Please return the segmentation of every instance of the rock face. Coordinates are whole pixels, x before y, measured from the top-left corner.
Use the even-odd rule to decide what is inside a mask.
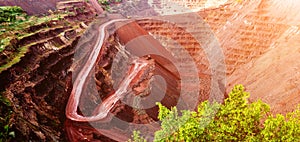
[[[293,7],[300,6],[300,2],[290,1],[286,3],[278,1],[261,0],[263,1],[244,1],[240,3],[225,5],[213,10],[199,12],[200,15],[204,14],[204,19],[212,28],[220,42],[224,52],[225,56],[227,71],[227,92],[236,84],[243,84],[251,95],[251,101],[261,99],[265,102],[271,105],[271,110],[276,113],[285,113],[293,110],[300,101],[298,98],[299,94],[299,90],[298,72],[299,64],[291,60],[298,60],[299,41],[294,40],[299,36],[299,22],[299,15]]]
[[[30,34],[11,40],[11,44],[0,53],[1,59],[1,67],[12,62],[11,57],[16,54],[20,55],[20,61],[5,69],[0,74],[1,85],[0,90],[1,94],[9,99],[13,113],[11,117],[12,127],[16,134],[16,140],[61,141],[65,141],[66,139],[63,129],[65,119],[64,110],[72,85],[72,73],[70,68],[74,54],[74,48],[88,24],[94,19],[96,14],[94,9],[88,4],[84,2],[61,2],[57,3],[58,14],[63,13],[70,13],[62,15],[63,20],[56,19],[30,26],[23,31]],[[53,8],[56,4],[54,0],[50,2],[43,3]],[[34,7],[30,7],[29,13],[42,12],[38,9],[34,9]],[[37,4],[23,1],[18,4],[26,8],[26,4]],[[83,9],[74,9],[74,5]]]
[[[240,2],[229,1],[222,6],[201,10],[197,12],[209,26],[218,40],[224,55],[226,70],[226,92],[229,92],[233,85],[242,83],[251,94],[251,101],[261,99],[271,105],[272,111],[278,113],[285,113],[293,110],[300,101],[298,98],[299,93],[298,71],[299,65],[291,60],[298,60],[298,41],[294,40],[299,35],[299,22],[295,22],[300,18],[295,9],[300,3],[290,1],[285,4],[281,1],[271,1],[267,0],[255,1],[250,1],[247,0]],[[206,94],[206,98],[208,97],[209,81],[211,70],[209,62],[207,59],[208,54],[200,50],[201,45],[199,45],[188,36],[184,31],[164,23],[148,20],[142,20],[137,22],[146,30],[154,35],[162,35],[177,41],[187,49],[197,64],[200,73],[199,74],[203,79],[204,83],[201,85],[207,86],[203,94]],[[198,29],[194,29],[193,32],[200,32],[205,30],[204,26],[199,25]],[[199,2],[193,0],[188,7],[199,6]],[[161,42],[166,42],[167,40],[162,38]],[[186,23],[186,26],[192,27]],[[179,0],[174,2],[180,3]]]

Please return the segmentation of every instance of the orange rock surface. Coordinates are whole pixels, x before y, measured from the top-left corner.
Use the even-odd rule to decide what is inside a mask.
[[[228,93],[235,84],[243,84],[247,91],[251,93],[251,101],[261,99],[271,105],[272,112],[281,113],[285,113],[296,108],[296,105],[300,103],[300,81],[299,69],[300,65],[297,60],[300,59],[299,33],[300,15],[298,9],[300,2],[290,0],[286,1],[274,0],[244,0],[242,1],[230,1],[217,7],[209,8],[205,8],[197,12],[209,25],[219,42],[225,56],[226,70],[226,92]],[[201,86],[204,94],[208,94],[209,78],[204,76],[210,74],[209,62],[207,61],[206,56],[203,52],[198,50],[199,45],[188,34],[181,31],[182,29],[176,28],[164,23],[144,20],[137,22],[150,33],[165,36],[175,40],[187,49],[197,64],[199,74],[205,82],[201,82]],[[192,8],[205,5],[205,3],[197,1],[190,1],[186,6]],[[182,1],[174,0],[174,2],[182,4]],[[197,32],[201,32],[200,28],[193,30]]]
[[[300,1],[261,0],[263,1],[246,1],[239,3],[227,5],[208,11],[203,11],[206,15],[204,19],[209,23],[219,40],[224,51],[227,68],[227,93],[236,84],[243,84],[251,95],[250,100],[254,100],[261,99],[265,102],[271,105],[271,110],[276,113],[285,113],[291,111],[296,108],[296,105],[300,103],[300,76],[299,71],[300,63],[296,60],[300,60],[299,21],[299,15],[296,7],[300,5]]]

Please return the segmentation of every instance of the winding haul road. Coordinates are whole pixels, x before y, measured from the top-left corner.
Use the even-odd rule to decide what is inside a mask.
[[[128,88],[130,88],[130,84],[133,80],[143,68],[145,68],[147,64],[147,62],[141,59],[134,59],[133,64],[127,73],[126,77],[122,80],[118,89],[106,99],[100,104],[98,106],[94,111],[94,114],[91,116],[83,116],[77,113],[78,106],[79,104],[80,98],[82,94],[83,87],[86,81],[88,76],[95,64],[104,42],[105,38],[105,28],[109,25],[116,22],[119,22],[129,20],[127,19],[116,19],[111,21],[110,21],[103,24],[99,27],[99,32],[100,32],[96,45],[92,51],[92,52],[84,66],[79,73],[73,84],[73,88],[67,105],[66,108],[66,114],[67,118],[71,119],[71,120],[80,122],[95,121],[106,121],[106,117],[107,117],[109,112],[113,107],[116,102],[123,97],[128,92]]]

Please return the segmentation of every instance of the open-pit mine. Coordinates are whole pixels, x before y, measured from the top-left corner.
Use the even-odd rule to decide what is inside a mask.
[[[160,127],[157,102],[169,108],[175,106],[180,110],[197,110],[197,105],[206,100],[213,102],[223,103],[233,86],[241,83],[251,95],[248,101],[252,102],[260,99],[270,105],[272,114],[285,114],[294,110],[300,102],[300,17],[299,10],[300,2],[292,0],[167,0],[110,0],[106,1],[88,0],[25,0],[21,1],[13,0],[2,0],[0,6],[19,6],[23,11],[25,18],[17,15],[17,23],[9,25],[7,21],[0,23],[0,101],[1,133],[7,133],[6,139],[13,141],[125,141],[131,138],[133,131],[138,130],[146,140],[152,141],[155,133]]]

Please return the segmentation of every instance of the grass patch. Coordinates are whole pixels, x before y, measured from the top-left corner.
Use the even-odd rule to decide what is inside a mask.
[[[0,125],[0,142],[9,141],[13,138],[15,137],[15,132],[11,130],[11,124],[12,126],[11,117],[12,113],[13,113],[11,109],[11,103],[8,99],[4,97],[2,92],[0,92]]]
[[[0,54],[4,51],[6,47],[10,45],[11,43],[10,41],[14,39],[19,40],[35,34],[42,31],[47,31],[45,30],[50,29],[47,25],[41,29],[33,32],[34,31],[29,31],[29,28],[33,26],[40,25],[44,23],[48,23],[52,21],[58,21],[69,15],[69,13],[56,13],[49,15],[41,17],[31,16],[26,15],[23,11],[23,10],[18,7],[0,7],[0,11],[1,13],[1,8],[4,9],[10,9],[5,11],[6,17],[14,17],[12,18],[3,19],[3,17],[0,18]],[[33,44],[23,46],[19,48],[17,52],[10,55],[9,54],[9,59],[7,59],[7,64],[1,65],[0,68],[0,73],[4,70],[8,69],[9,68],[15,64],[18,63],[28,50],[29,47],[36,43],[31,43]],[[18,12],[17,14],[15,13]]]
[[[4,50],[6,46],[10,44],[10,42],[11,38],[9,37],[1,39],[0,40],[0,53]]]
[[[18,49],[20,51],[14,54],[16,55],[13,55],[12,59],[6,64],[2,66],[0,66],[0,73],[5,70],[9,68],[15,64],[18,63],[28,50],[28,47],[30,46],[26,46],[22,47]]]

